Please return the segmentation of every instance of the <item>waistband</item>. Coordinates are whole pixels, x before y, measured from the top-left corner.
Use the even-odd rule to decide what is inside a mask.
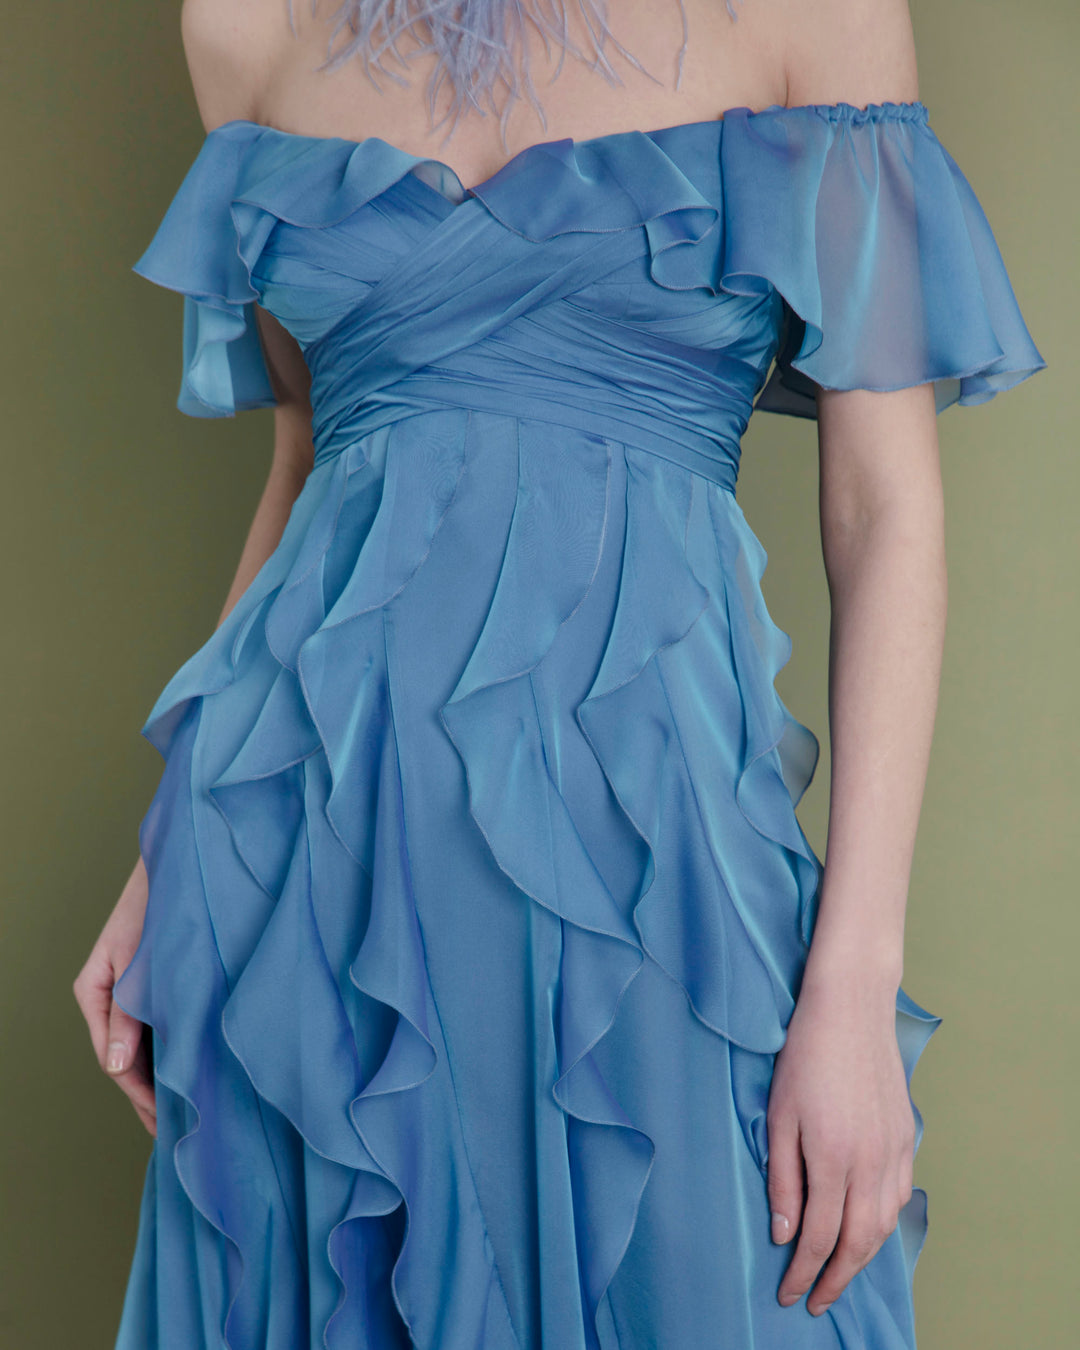
[[[595,434],[652,453],[705,477],[731,493],[735,492],[742,442],[696,432],[683,426],[674,434],[663,418],[636,408],[622,415],[617,407],[576,401],[567,389],[558,400],[524,389],[515,392],[510,408],[505,391],[480,380],[473,384],[460,377],[419,370],[386,389],[371,391],[323,444],[316,443],[315,466],[325,463],[358,439],[403,418],[446,408],[466,408],[504,416],[528,418]]]

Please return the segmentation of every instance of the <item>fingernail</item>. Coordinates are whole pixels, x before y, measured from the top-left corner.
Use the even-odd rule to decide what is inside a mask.
[[[125,1043],[119,1042],[114,1042],[109,1045],[108,1049],[107,1066],[109,1071],[114,1072],[122,1070],[124,1066],[126,1051]]]
[[[772,1238],[774,1242],[782,1243],[786,1241],[789,1229],[789,1222],[785,1215],[773,1211],[771,1216],[772,1224]]]
[[[799,1301],[800,1295],[788,1292],[779,1296],[779,1300],[783,1306],[789,1306]]]
[[[817,1316],[822,1314],[831,1306],[831,1302],[815,1305],[814,1308],[809,1309],[812,1315]]]

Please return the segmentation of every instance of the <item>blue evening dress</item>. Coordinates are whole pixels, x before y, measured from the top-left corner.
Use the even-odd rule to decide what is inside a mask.
[[[775,1299],[795,1247],[770,1241],[765,1118],[771,1072],[792,1013],[815,921],[821,867],[795,816],[820,748],[773,687],[791,642],[769,617],[759,585],[767,558],[735,499],[741,439],[755,408],[813,419],[815,386],[887,390],[933,381],[937,408],[981,403],[1043,368],[980,202],[915,101],[730,109],[721,120],[531,145],[472,190],[447,166],[382,141],[308,137],[236,119],[210,132],[135,271],[184,295],[182,412],[208,418],[275,404],[253,316],[257,300],[296,337],[311,371],[316,461],[274,551],[216,633],[169,679],[142,731],[166,762],[139,836],[151,883],[142,942],[114,990],[120,1006],[152,1028],[158,1114],[117,1350],[912,1350],[912,1273],[926,1234],[926,1194],[917,1187],[888,1240],[821,1318]],[[908,1078],[940,1019],[899,991],[895,1027]]]

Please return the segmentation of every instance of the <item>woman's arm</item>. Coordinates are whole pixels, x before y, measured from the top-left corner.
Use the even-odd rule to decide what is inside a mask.
[[[891,1234],[912,1191],[915,1126],[895,1025],[908,884],[935,716],[946,612],[946,576],[942,493],[933,387],[928,384],[892,392],[818,390],[821,539],[832,606],[829,695],[832,772],[825,870],[813,938],[794,1014],[776,1061],[767,1114],[768,1184],[774,1241],[799,1241],[777,1292],[782,1305],[795,1302],[815,1284],[806,1307],[821,1314]],[[788,64],[788,104],[917,100],[914,41],[906,0],[779,0],[792,44]]]
[[[128,1097],[145,1129],[156,1136],[156,1101],[145,1027],[112,1000],[113,985],[130,963],[141,937],[148,894],[148,876],[140,855],[72,988],[86,1021],[97,1060]],[[290,512],[313,464],[309,373],[297,342],[269,313],[257,305],[254,311],[268,371],[277,401],[274,411],[274,444],[269,474],[217,627],[224,620],[280,540]],[[233,118],[257,118],[257,90],[269,67],[273,45],[264,13],[212,0],[184,0],[181,16],[182,37],[200,116],[207,131]]]
[[[261,305],[254,306],[260,340],[275,396],[273,454],[269,473],[217,626],[222,623],[281,539],[289,513],[311,469],[313,457],[309,372],[297,342]],[[282,17],[221,0],[183,0],[180,18],[183,45],[199,115],[207,132],[236,117],[259,121],[259,90],[272,79],[273,59]]]
[[[313,463],[312,414],[309,400],[310,375],[298,344],[276,319],[261,307],[256,306],[258,327],[268,370],[278,403],[274,410],[274,444],[269,474],[242,551],[239,563],[218,622],[219,627],[279,542],[293,505],[304,485]]]
[[[73,992],[87,1023],[98,1062],[128,1096],[140,1120],[151,1134],[156,1136],[156,1107],[153,1076],[147,1053],[147,1038],[143,1025],[124,1011],[112,998],[113,985],[131,961],[140,940],[148,895],[148,876],[140,855],[87,959],[73,982]],[[309,374],[297,342],[268,312],[255,308],[268,371],[279,404],[274,408],[274,440],[270,471],[217,627],[224,620],[279,541],[293,505],[312,467],[313,453]]]
[[[905,906],[913,852],[933,733],[946,617],[946,569],[943,500],[932,384],[890,393],[819,391],[820,511],[823,552],[831,602],[829,705],[830,718],[831,782],[826,867],[815,932],[803,984],[830,980],[843,971],[877,984],[891,1011],[902,973]]]
[[[891,1233],[912,1189],[915,1126],[895,1030],[895,1002],[903,965],[903,934],[909,875],[934,723],[946,612],[946,576],[942,498],[932,385],[892,392],[819,392],[822,542],[832,605],[829,696],[832,763],[828,841],[817,920],[798,1000],[774,1074],[768,1113],[770,1208],[789,1222],[773,1221],[776,1241],[790,1241],[802,1216],[801,1238],[778,1292],[782,1304],[802,1297],[831,1256],[807,1304],[812,1312],[823,1311]]]

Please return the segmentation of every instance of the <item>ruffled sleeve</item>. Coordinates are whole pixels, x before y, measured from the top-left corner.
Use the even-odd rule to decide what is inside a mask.
[[[933,381],[937,408],[982,403],[1047,365],[1028,332],[988,220],[970,184],[931,128],[925,104],[884,102],[861,109],[845,103],[727,113],[722,148],[726,240],[723,288],[751,292],[771,283],[785,301],[780,350],[754,408],[811,418],[816,416],[815,388],[892,390]]]
[[[182,374],[177,406],[181,412],[198,417],[232,416],[239,410],[276,406],[276,399],[256,328],[254,305],[260,294],[252,287],[249,269],[238,247],[238,234],[232,211],[248,141],[241,128],[229,128],[235,134],[208,137],[177,192],[148,248],[132,268],[136,273],[161,286],[180,292],[184,296]]]

